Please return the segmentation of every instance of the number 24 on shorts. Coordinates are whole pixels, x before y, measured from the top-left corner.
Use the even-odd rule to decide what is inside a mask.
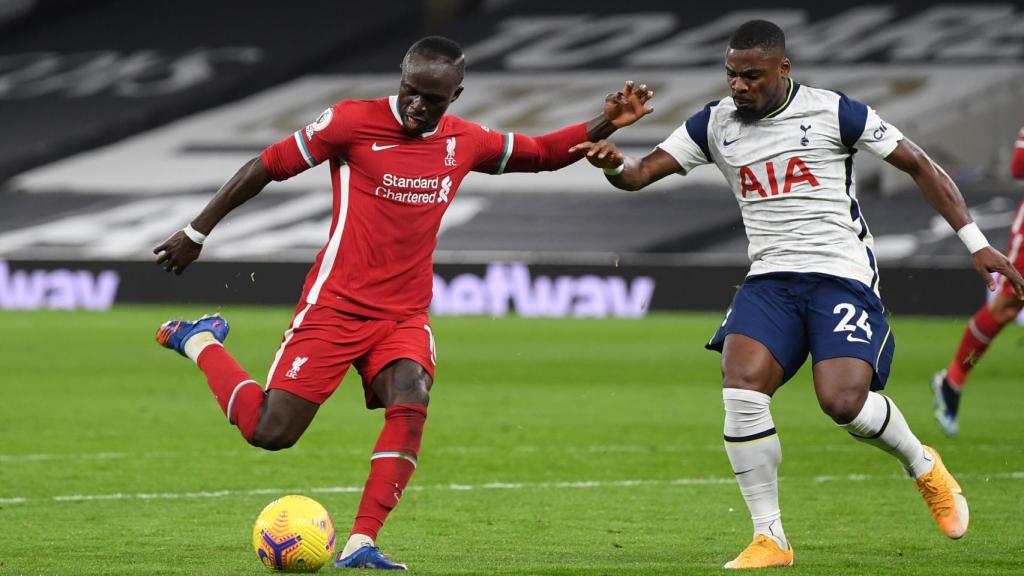
[[[839,321],[834,329],[836,333],[849,332],[846,339],[851,342],[858,342],[869,343],[872,336],[872,330],[868,321],[868,312],[865,310],[861,310],[861,314],[855,324],[850,323],[856,314],[858,310],[852,303],[838,303],[833,310],[833,314],[843,314],[843,316]],[[855,336],[857,328],[862,329],[868,339],[863,339]]]

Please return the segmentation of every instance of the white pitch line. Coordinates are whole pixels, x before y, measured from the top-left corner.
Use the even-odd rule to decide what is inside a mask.
[[[21,504],[44,502],[71,502],[117,500],[156,500],[224,498],[228,497],[304,493],[361,493],[363,486],[329,486],[303,489],[264,488],[245,490],[230,490],[179,492],[89,494],[77,494],[38,498],[14,497],[0,498],[0,505]],[[405,491],[453,491],[458,492],[482,490],[521,490],[538,489],[542,490],[619,488],[645,486],[674,486],[735,485],[734,477],[693,477],[668,480],[571,481],[561,482],[521,483],[493,482],[478,484],[463,484],[411,485]],[[844,476],[818,476],[808,478],[815,483],[839,481],[906,480],[905,476],[897,474],[876,476],[857,474]],[[990,474],[962,474],[958,478],[977,481],[1004,480],[1024,480],[1024,471]],[[792,481],[798,478],[788,478]]]
[[[465,446],[439,446],[430,448],[430,454],[443,455],[491,454],[497,452],[532,454],[537,453],[582,454],[623,453],[650,454],[700,452],[724,452],[722,443],[696,445],[644,445],[630,444],[577,446],[535,445],[497,446],[487,445]],[[0,454],[0,464],[37,463],[58,463],[70,460],[138,460],[213,457],[218,459],[235,458],[263,458],[271,453],[244,447],[238,450],[199,452],[156,451],[135,454],[119,452],[73,453]],[[370,452],[366,448],[346,447],[335,447],[319,449],[307,449],[297,448],[289,451],[296,456],[314,456],[343,454],[358,457],[368,456]],[[835,444],[787,445],[787,451],[843,452],[864,450],[860,443],[845,442]],[[973,452],[1004,452],[1018,448],[1009,444],[974,444],[969,448]]]
[[[438,455],[449,454],[492,454],[497,452],[530,454],[556,451],[560,454],[651,454],[701,452],[723,452],[722,444],[674,445],[658,445],[625,444],[619,445],[567,446],[542,446],[520,445],[511,447],[503,446],[440,446],[430,449],[430,453]],[[245,448],[239,450],[227,450],[203,452],[192,452],[158,451],[135,454],[124,452],[90,452],[58,454],[0,454],[0,464],[61,462],[69,460],[135,460],[214,457],[218,459],[231,458],[261,458],[271,454],[261,450]],[[797,451],[856,452],[864,450],[859,443],[845,442],[840,444],[823,444],[787,446],[786,450],[792,452]],[[332,447],[317,450],[293,449],[289,452],[295,455],[322,456],[326,454],[346,454],[359,457],[371,454],[366,448],[353,448]],[[1018,449],[1017,445],[1003,444],[972,444],[971,452],[1005,452]]]

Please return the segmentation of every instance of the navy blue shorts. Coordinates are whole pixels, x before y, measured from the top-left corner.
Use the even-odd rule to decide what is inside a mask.
[[[706,347],[721,352],[727,335],[732,333],[743,334],[765,345],[784,370],[784,382],[794,376],[810,353],[814,362],[840,357],[860,358],[875,368],[871,390],[884,389],[889,373],[896,343],[884,314],[884,308],[878,296],[864,284],[853,280],[822,274],[792,273],[773,273],[748,277],[738,290],[722,324]]]

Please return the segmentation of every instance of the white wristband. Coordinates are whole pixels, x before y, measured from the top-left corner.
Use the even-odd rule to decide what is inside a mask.
[[[605,174],[611,176],[620,175],[624,170],[625,164],[624,162],[615,168],[604,168],[602,169]]]
[[[197,244],[202,245],[206,239],[207,235],[201,233],[196,230],[189,224],[181,230],[192,242]]]
[[[956,232],[958,236],[972,254],[980,250],[989,246],[989,243],[984,235],[980,230],[975,222],[971,222]]]

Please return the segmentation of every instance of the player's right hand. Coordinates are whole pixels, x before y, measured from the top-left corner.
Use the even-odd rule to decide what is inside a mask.
[[[991,275],[993,272],[998,273],[1010,283],[1019,299],[1024,299],[1024,279],[1009,259],[997,250],[991,247],[986,247],[974,253],[972,257],[974,268],[981,275],[990,291],[996,290],[997,286]]]
[[[605,117],[615,128],[622,128],[633,124],[641,118],[655,111],[652,107],[646,106],[647,102],[653,97],[654,91],[648,88],[646,84],[641,84],[636,88],[634,81],[626,81],[621,92],[606,94],[604,110]]]
[[[596,142],[583,142],[570,148],[569,152],[583,152],[588,161],[596,167],[606,169],[615,169],[624,163],[625,158],[621,151],[611,142],[607,140],[600,140]]]
[[[156,263],[166,271],[180,275],[188,265],[199,257],[203,245],[192,241],[183,231],[179,230],[154,249],[153,253],[157,255]]]

